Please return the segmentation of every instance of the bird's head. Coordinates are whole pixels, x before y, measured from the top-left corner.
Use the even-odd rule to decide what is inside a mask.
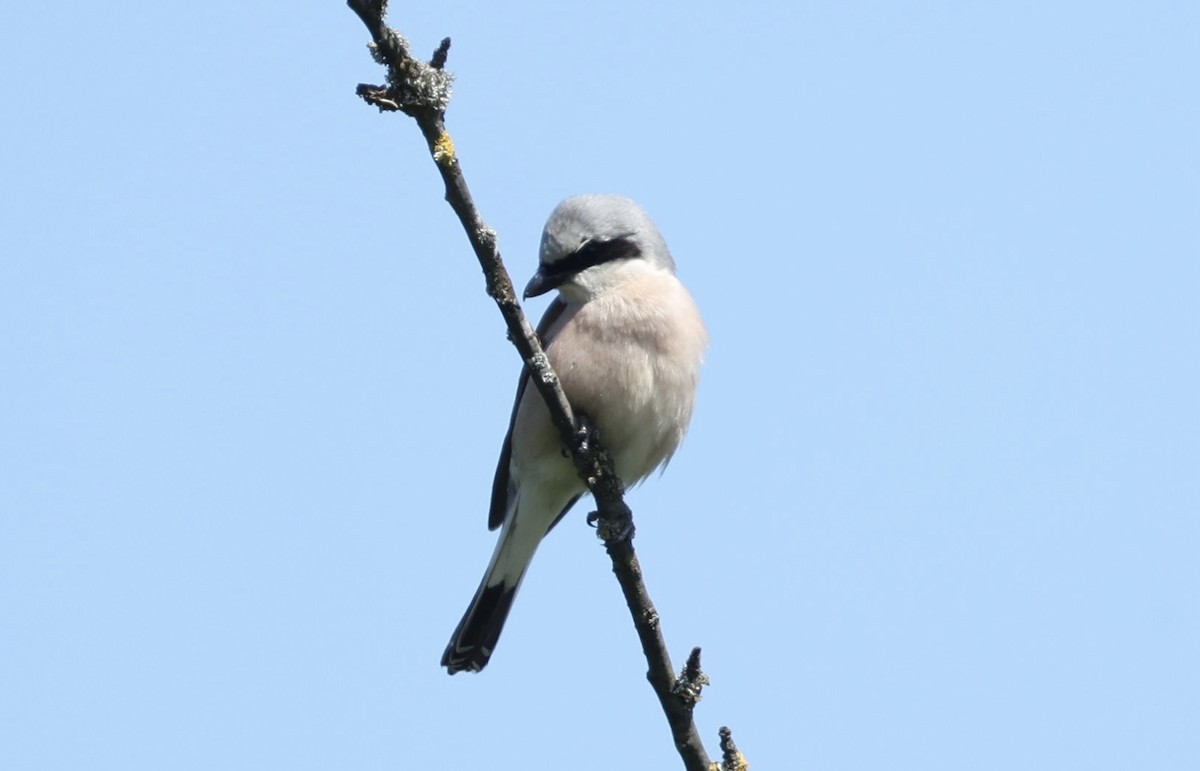
[[[542,234],[538,270],[525,289],[524,298],[535,297],[557,288],[568,301],[585,302],[645,270],[666,270],[674,273],[674,264],[664,240],[646,212],[630,199],[615,195],[589,194],[571,197],[560,203],[549,216]]]

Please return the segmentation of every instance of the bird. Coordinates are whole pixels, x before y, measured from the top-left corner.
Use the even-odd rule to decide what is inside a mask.
[[[541,237],[538,269],[524,290],[525,300],[558,290],[537,326],[537,335],[574,411],[584,414],[615,464],[615,472],[627,490],[670,461],[690,425],[701,366],[708,344],[707,331],[692,297],[679,279],[666,242],[645,210],[627,197],[605,194],[586,194],[566,198],[549,214]],[[514,405],[494,476],[488,526],[500,531],[495,549],[476,593],[446,647],[441,662],[450,674],[481,671],[491,658],[518,589],[540,542],[587,490],[550,419],[548,409],[524,367],[520,375]]]

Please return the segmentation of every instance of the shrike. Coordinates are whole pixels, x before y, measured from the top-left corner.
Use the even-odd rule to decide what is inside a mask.
[[[637,484],[672,457],[689,425],[707,334],[695,304],[677,276],[667,245],[648,215],[630,199],[611,195],[583,195],[565,199],[549,216],[542,235],[538,270],[523,292],[526,299],[558,289],[536,330],[572,407],[587,416],[615,463],[616,473],[626,487]],[[482,670],[492,655],[516,592],[540,541],[586,490],[551,421],[543,400],[523,369],[495,475],[489,517],[489,529],[501,529],[496,547],[478,590],[450,640],[440,663],[451,673]]]

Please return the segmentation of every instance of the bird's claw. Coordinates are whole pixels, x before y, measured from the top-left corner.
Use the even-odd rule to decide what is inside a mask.
[[[597,536],[606,542],[615,541],[619,542],[632,540],[635,532],[635,528],[631,516],[622,516],[614,518],[606,518],[598,511],[593,511],[586,516],[587,525],[594,527],[597,531]]]

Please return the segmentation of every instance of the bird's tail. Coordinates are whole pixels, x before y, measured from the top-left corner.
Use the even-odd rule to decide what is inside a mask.
[[[489,661],[509,613],[518,588],[543,533],[520,533],[521,528],[510,519],[504,526],[495,551],[482,581],[466,612],[453,633],[441,659],[441,663],[451,675],[461,671],[479,672]]]

